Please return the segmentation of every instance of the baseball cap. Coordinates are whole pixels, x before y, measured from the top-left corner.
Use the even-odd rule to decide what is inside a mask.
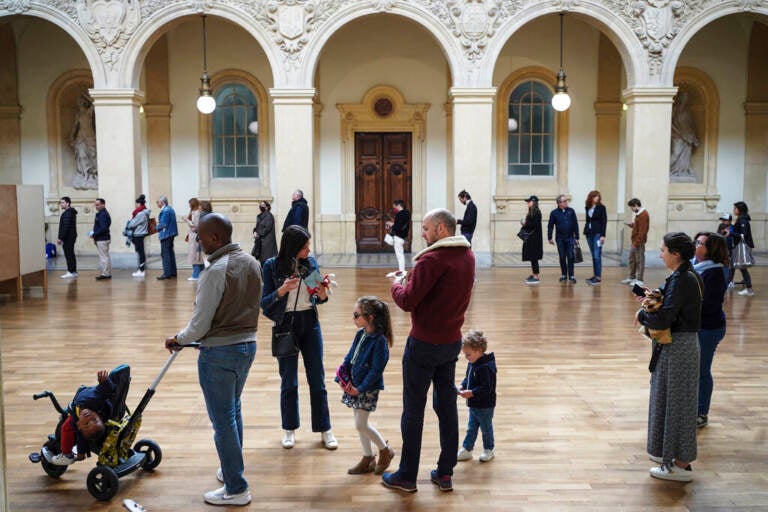
[[[720,215],[719,219],[722,220],[732,220],[732,216],[731,215],[727,213],[724,213]]]
[[[535,195],[531,195],[529,198],[525,199],[526,202],[533,201],[538,203],[539,202],[539,198]]]

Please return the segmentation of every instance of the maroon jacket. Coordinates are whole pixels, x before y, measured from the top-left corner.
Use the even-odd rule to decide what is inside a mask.
[[[398,283],[393,284],[391,291],[393,300],[403,310],[411,313],[412,327],[409,335],[423,342],[435,344],[450,344],[461,340],[465,312],[469,304],[475,275],[475,259],[469,244],[463,236],[451,236],[439,240],[419,253],[413,260],[417,263],[408,276],[405,285]]]

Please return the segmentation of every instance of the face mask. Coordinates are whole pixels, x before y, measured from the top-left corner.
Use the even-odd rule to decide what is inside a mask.
[[[261,205],[260,210],[261,212],[265,212],[267,209],[266,207],[262,206]]]

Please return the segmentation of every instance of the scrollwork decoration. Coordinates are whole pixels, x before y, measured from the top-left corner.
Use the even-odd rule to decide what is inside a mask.
[[[77,0],[75,7],[78,22],[90,37],[97,49],[104,63],[111,69],[115,69],[125,45],[141,22],[141,14],[139,2],[128,0]]]

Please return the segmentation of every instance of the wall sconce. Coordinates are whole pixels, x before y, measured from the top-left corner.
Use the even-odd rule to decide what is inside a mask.
[[[571,99],[567,92],[568,89],[566,85],[566,75],[563,69],[563,39],[564,13],[560,12],[560,67],[557,76],[557,82],[555,88],[555,94],[552,98],[551,102],[554,109],[559,112],[565,111],[570,107]]]
[[[202,14],[203,30],[202,35],[203,47],[203,71],[200,79],[201,81],[201,87],[199,90],[199,96],[196,104],[199,111],[203,114],[210,114],[216,109],[216,101],[212,96],[210,82],[210,77],[207,72],[206,47],[206,16]]]

